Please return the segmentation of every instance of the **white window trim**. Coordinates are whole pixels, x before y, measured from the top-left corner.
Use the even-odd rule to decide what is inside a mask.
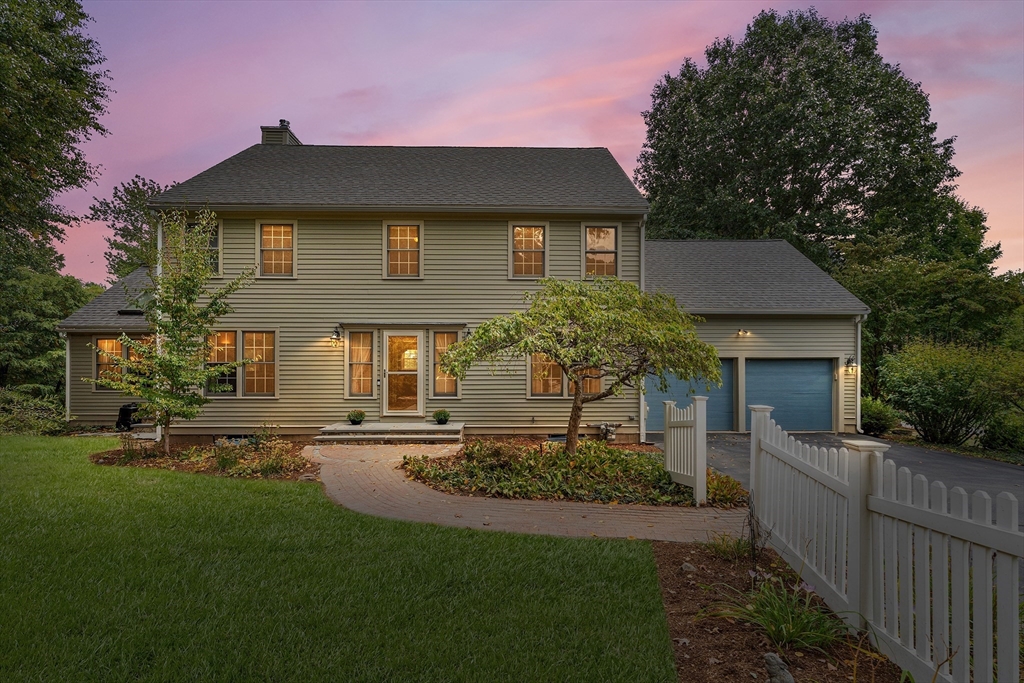
[[[455,333],[457,342],[462,340],[461,328],[431,328],[427,330],[430,365],[427,379],[428,381],[428,400],[436,400],[440,401],[449,400],[461,400],[462,396],[462,388],[463,382],[456,379],[456,394],[452,395],[443,394],[441,395],[435,395],[434,368],[434,345],[436,333]]]
[[[616,266],[616,273],[614,277],[621,278],[622,274],[621,244],[622,240],[622,223],[601,222],[597,221],[593,222],[587,222],[585,221],[581,223],[581,279],[593,278],[599,276],[587,275],[586,270],[586,255],[587,251],[586,234],[587,227],[602,228],[616,228],[616,245],[615,243]]]
[[[424,280],[425,225],[423,220],[382,220],[382,279],[395,280]],[[389,275],[388,250],[388,226],[410,226],[417,225],[419,229],[419,276]]]
[[[508,280],[534,280],[549,277],[550,261],[550,223],[546,221],[517,220],[508,222]],[[542,227],[544,230],[544,270],[543,274],[539,276],[531,275],[514,275],[514,227]]]
[[[289,280],[298,278],[298,256],[299,242],[298,237],[299,229],[298,220],[257,219],[254,226],[255,242],[255,256],[256,278],[270,280]],[[263,224],[270,225],[292,225],[292,275],[263,275],[262,270],[262,249],[261,228]]]
[[[400,329],[386,329],[381,331],[381,364],[385,371],[382,375],[381,416],[398,416],[425,417],[425,394],[423,390],[423,377],[427,374],[423,358],[425,349],[423,329],[406,330]],[[417,336],[421,359],[418,364],[417,393],[417,411],[390,411],[387,407],[388,398],[387,385],[388,378],[386,372],[387,340],[388,336]]]
[[[244,336],[245,332],[256,333],[273,333],[275,341],[274,346],[274,384],[275,390],[273,394],[246,395],[244,387],[245,378],[244,373],[244,365],[236,367],[236,390],[234,394],[226,392],[208,392],[203,386],[203,394],[206,398],[217,401],[224,400],[277,400],[280,395],[280,366],[281,362],[280,349],[280,329],[276,327],[255,328],[251,327],[225,328],[211,329],[212,334],[223,332],[234,332],[236,336],[236,361],[240,361],[244,356]]]
[[[378,330],[371,328],[346,329],[344,335],[344,363],[343,396],[345,400],[373,400],[378,398],[377,379],[380,375],[379,369],[380,355],[378,351],[378,338],[383,335],[378,334]],[[367,395],[361,394],[355,395],[351,393],[349,372],[351,341],[350,337],[352,333],[371,333],[371,359],[372,365],[371,388],[371,394]]]

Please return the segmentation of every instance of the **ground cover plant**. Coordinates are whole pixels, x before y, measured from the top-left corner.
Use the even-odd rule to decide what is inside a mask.
[[[469,441],[459,454],[442,458],[404,457],[402,466],[412,478],[445,492],[519,499],[546,499],[609,503],[663,505],[694,505],[693,490],[673,482],[664,467],[661,451],[643,446],[613,446],[603,441],[581,440],[576,454],[569,454],[563,444],[520,440],[479,439]],[[720,499],[736,501],[735,490],[743,490],[720,482],[715,487]],[[712,488],[709,480],[709,503]]]
[[[706,543],[653,543],[667,619],[673,644],[679,683],[734,683],[738,681],[764,681],[768,679],[763,654],[776,651],[786,663],[796,681],[903,683],[899,668],[871,649],[867,640],[859,637],[840,638],[829,644],[820,644],[821,650],[794,647],[792,643],[782,643],[777,647],[762,626],[734,615],[718,614],[726,598],[744,596],[736,604],[753,611],[776,632],[782,631],[790,613],[784,609],[771,610],[770,606],[800,607],[810,594],[805,591],[788,590],[785,598],[766,594],[757,610],[758,591],[752,591],[751,557],[746,546],[736,539],[717,537]],[[754,566],[757,572],[774,577],[770,587],[799,585],[800,579],[772,550],[763,550]],[[823,612],[822,620],[827,630],[835,624],[836,616]],[[816,597],[810,596],[811,607],[822,605]]]
[[[638,541],[567,539],[479,531],[393,521],[356,514],[329,502],[316,484],[203,476],[135,467],[96,467],[87,454],[117,446],[114,438],[0,438],[0,674],[0,680],[149,681],[161,680],[390,681],[470,680],[671,681],[675,675],[650,544]]]
[[[121,448],[93,454],[90,459],[99,465],[122,465],[183,471],[236,477],[263,478],[297,478],[304,475],[314,478],[318,466],[301,454],[305,443],[283,440],[264,430],[246,438],[217,440],[214,444],[175,447],[169,455],[151,443],[133,438],[132,434],[121,434]]]
[[[38,396],[19,388],[8,389],[0,387],[0,435],[16,435],[20,434],[37,435],[52,435],[61,434],[67,427],[64,408],[60,401],[52,396]]]

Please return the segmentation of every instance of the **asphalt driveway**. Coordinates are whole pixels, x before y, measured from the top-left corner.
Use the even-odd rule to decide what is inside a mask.
[[[795,435],[799,440],[807,444],[840,448],[844,439],[870,440],[890,445],[884,457],[893,460],[898,467],[907,467],[915,474],[923,474],[931,481],[941,481],[949,488],[960,486],[970,494],[977,490],[985,490],[993,499],[1004,490],[1012,493],[1020,503],[1021,523],[1024,527],[1024,467],[998,461],[974,458],[916,446],[911,446],[860,435],[837,436],[829,433],[810,433]],[[749,487],[750,440],[747,434],[713,434],[708,436],[708,465],[739,480],[745,487]]]

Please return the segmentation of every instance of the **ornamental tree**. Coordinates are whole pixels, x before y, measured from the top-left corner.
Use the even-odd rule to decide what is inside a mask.
[[[127,357],[108,357],[117,370],[93,381],[97,384],[142,399],[141,413],[153,418],[155,424],[163,428],[164,453],[170,453],[170,428],[176,419],[193,420],[209,400],[204,391],[225,390],[215,380],[256,359],[206,366],[210,350],[210,337],[219,318],[233,311],[227,298],[251,282],[255,271],[248,269],[223,286],[213,289],[208,285],[214,273],[209,254],[210,240],[216,229],[216,218],[212,212],[204,210],[192,215],[177,211],[165,214],[162,221],[163,244],[159,258],[160,270],[151,274],[152,285],[139,292],[138,302],[144,312],[151,334],[138,340],[122,335],[119,341],[128,349]]]
[[[542,353],[561,369],[572,386],[572,404],[566,436],[566,452],[576,453],[583,405],[631,390],[644,392],[644,379],[649,375],[656,378],[662,391],[667,390],[670,374],[682,380],[697,379],[720,385],[720,363],[715,348],[697,338],[695,323],[700,320],[685,313],[669,295],[643,292],[634,284],[614,278],[599,278],[593,281],[542,279],[540,291],[525,294],[526,310],[496,317],[481,323],[465,340],[451,345],[441,358],[441,369],[463,381],[472,365],[482,362],[491,364],[492,373],[499,365],[510,371],[526,357]],[[607,387],[597,393],[585,394],[585,380],[603,379]]]

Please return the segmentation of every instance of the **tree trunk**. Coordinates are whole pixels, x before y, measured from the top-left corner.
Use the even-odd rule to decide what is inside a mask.
[[[170,444],[171,440],[170,429],[171,419],[169,415],[163,419],[163,428],[162,443],[165,456],[169,457],[171,453],[170,450]]]
[[[566,434],[566,452],[571,455],[575,454],[577,450],[583,405],[583,392],[582,381],[576,381],[573,402]]]

